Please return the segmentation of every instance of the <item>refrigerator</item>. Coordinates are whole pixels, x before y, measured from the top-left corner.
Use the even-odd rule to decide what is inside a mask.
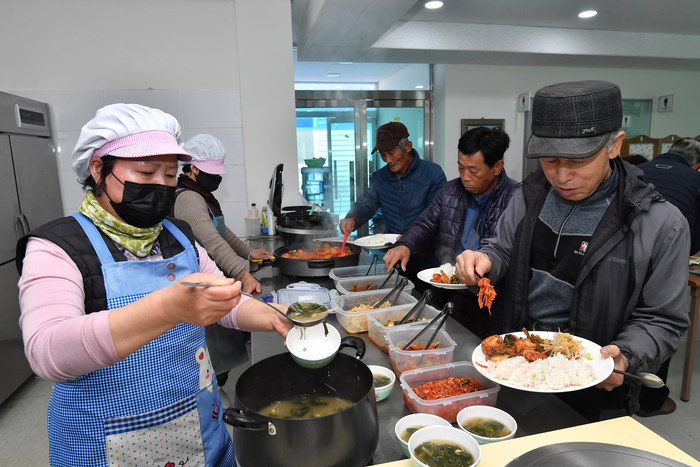
[[[20,311],[17,285],[19,278],[15,263],[17,240],[32,229],[63,215],[55,146],[51,136],[48,106],[43,103],[6,93],[0,92],[0,216],[0,307],[0,404],[33,374],[25,355],[19,321]]]

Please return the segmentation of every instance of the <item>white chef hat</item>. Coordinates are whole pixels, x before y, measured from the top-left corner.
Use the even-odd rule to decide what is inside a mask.
[[[224,165],[225,153],[225,148],[223,144],[220,140],[209,134],[198,134],[186,142],[182,147],[193,157],[189,163],[205,173],[217,175],[229,173]]]
[[[82,184],[90,175],[89,164],[93,156],[100,157],[107,155],[123,158],[132,158],[171,154],[177,154],[179,160],[191,161],[191,156],[182,148],[181,127],[173,116],[162,111],[136,104],[120,104],[109,105],[98,110],[94,118],[87,123],[82,129],[72,156],[72,166]]]

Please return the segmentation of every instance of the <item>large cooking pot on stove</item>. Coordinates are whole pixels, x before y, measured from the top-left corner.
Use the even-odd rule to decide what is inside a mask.
[[[291,467],[307,466],[322,467],[365,467],[372,457],[378,443],[379,428],[372,374],[368,367],[359,360],[340,352],[327,367],[316,369],[303,368],[295,363],[289,353],[273,356],[254,364],[241,375],[236,384],[234,407],[224,412],[224,421],[234,426],[233,441],[237,459],[242,467],[260,466]],[[255,412],[277,401],[305,394],[335,396],[354,402],[351,407],[335,414],[313,419],[279,419],[262,416]]]
[[[295,250],[301,249],[311,252],[316,250],[323,243],[317,242],[312,243],[297,243],[283,246],[274,251],[276,265],[282,273],[295,276],[310,277],[314,277],[327,276],[333,268],[358,265],[361,248],[352,244],[346,244],[346,248],[348,248],[352,251],[351,255],[335,258],[312,260],[294,259],[282,257],[282,254]],[[339,243],[336,245],[339,247],[343,244]]]

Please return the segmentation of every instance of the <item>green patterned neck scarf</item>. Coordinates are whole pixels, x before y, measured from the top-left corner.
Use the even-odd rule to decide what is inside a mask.
[[[148,255],[155,241],[163,228],[161,223],[151,227],[141,228],[132,226],[116,218],[105,210],[99,203],[91,190],[88,190],[79,211],[90,219],[91,219],[95,226],[115,242],[136,256],[142,258]]]

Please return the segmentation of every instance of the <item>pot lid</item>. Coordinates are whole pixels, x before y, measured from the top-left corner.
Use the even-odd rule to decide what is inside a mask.
[[[281,212],[283,189],[283,180],[282,175],[284,164],[278,164],[273,171],[273,173],[269,184],[270,192],[268,202],[274,215],[279,216]]]

